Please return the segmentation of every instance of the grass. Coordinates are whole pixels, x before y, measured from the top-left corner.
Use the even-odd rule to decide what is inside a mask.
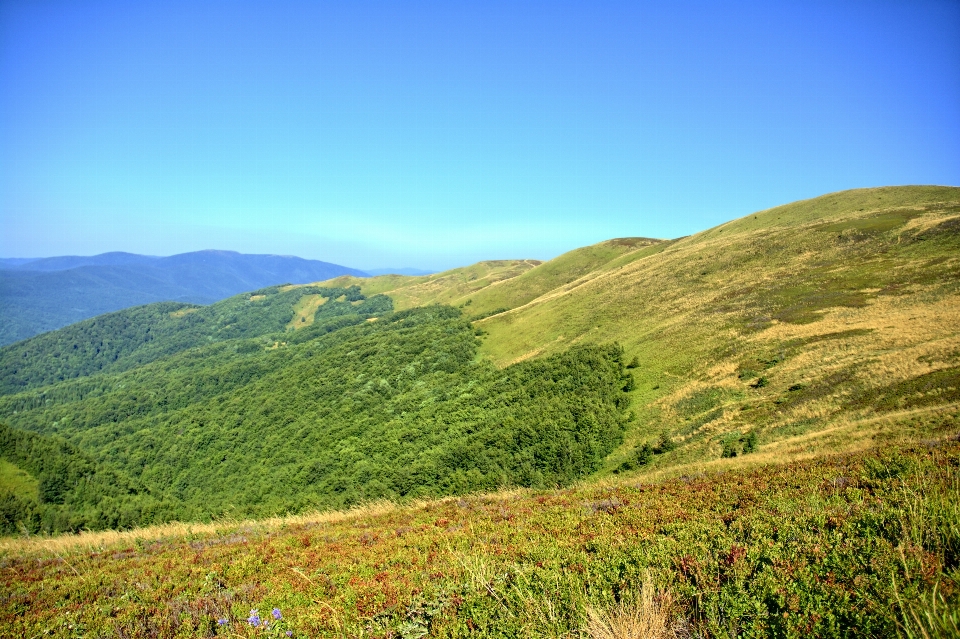
[[[33,497],[37,495],[38,483],[37,479],[32,476],[27,472],[15,465],[4,460],[0,460],[0,492],[8,492],[20,497]]]
[[[535,260],[497,260],[480,262],[476,264],[426,276],[383,275],[371,278],[340,277],[322,283],[327,286],[360,286],[365,295],[385,294],[393,298],[395,309],[400,310],[433,304],[446,304],[469,307],[474,292],[492,287],[515,278],[541,264]],[[467,314],[471,314],[475,309],[468,309]]]
[[[314,323],[316,311],[328,300],[319,294],[301,296],[294,307],[294,316],[288,324],[286,328],[295,330],[306,327]]]
[[[586,634],[592,639],[671,639],[688,636],[688,625],[682,621],[677,621],[673,614],[673,599],[669,592],[657,592],[648,575],[643,583],[636,601],[629,603],[622,602],[607,609],[586,608],[587,621]]]
[[[485,278],[489,262],[425,278],[358,280],[368,294],[388,290],[405,304],[439,301],[458,304],[484,334],[483,355],[502,366],[558,352],[582,342],[619,342],[638,363],[632,406],[635,416],[622,447],[609,458],[604,471],[610,474],[644,442],[651,444],[665,430],[681,445],[678,450],[653,460],[653,470],[715,459],[727,434],[755,432],[767,451],[779,440],[792,451],[804,437],[803,455],[861,449],[885,416],[914,408],[947,409],[957,404],[960,385],[960,189],[949,187],[894,187],[841,192],[755,213],[692,236],[669,242],[630,237],[581,248],[507,278]],[[472,278],[469,290],[462,289],[462,280]]]
[[[378,504],[347,513],[299,516],[259,522],[230,522],[45,539],[7,540],[2,544],[0,622],[12,636],[254,636],[260,634],[244,622],[250,610],[279,608],[295,636],[327,637],[492,636],[573,637],[949,636],[960,594],[960,446],[953,438],[919,444],[891,443],[862,452],[782,465],[703,472],[653,483],[632,477],[556,491],[515,491],[402,505]]]
[[[618,456],[623,457],[640,441],[652,442],[666,428],[689,449],[661,461],[671,463],[711,453],[722,433],[756,429],[765,442],[798,434],[792,425],[805,422],[805,429],[827,429],[917,405],[948,406],[956,402],[955,389],[960,386],[960,235],[955,228],[960,210],[960,189],[945,187],[902,187],[845,192],[764,211],[678,241],[663,242],[627,252],[572,282],[545,292],[520,306],[477,322],[485,333],[483,353],[501,365],[562,350],[575,343],[618,341],[639,363],[633,406],[637,418]],[[473,294],[474,304],[483,308],[485,294],[500,305],[505,290],[552,267],[550,261],[492,291]],[[861,439],[855,428],[843,428],[845,441],[829,438],[830,445],[858,449]],[[704,393],[716,398],[716,406],[702,407],[696,402]]]

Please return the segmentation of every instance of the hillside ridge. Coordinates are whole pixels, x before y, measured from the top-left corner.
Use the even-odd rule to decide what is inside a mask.
[[[330,263],[290,256],[243,254],[233,251],[207,250],[164,257],[148,256],[117,252],[88,257],[68,256],[35,259],[18,264],[8,263],[0,269],[0,345],[11,343],[106,313],[141,305],[165,301],[198,304],[209,304],[246,291],[289,282],[303,283],[329,278],[339,274],[366,275],[361,271]]]

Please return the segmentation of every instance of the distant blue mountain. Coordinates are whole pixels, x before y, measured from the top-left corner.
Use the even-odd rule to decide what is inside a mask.
[[[63,256],[44,258],[25,259],[21,258],[8,258],[7,262],[16,260],[21,263],[8,265],[0,263],[0,267],[18,270],[41,271],[59,271],[86,266],[120,266],[152,264],[163,258],[120,252],[109,252],[93,256]]]
[[[106,253],[94,256],[68,256],[32,259],[7,258],[0,262],[0,345],[17,341],[91,317],[129,307],[161,301],[176,301],[207,304],[244,292],[278,284],[320,281],[343,275],[368,276],[365,272],[330,263],[290,256],[243,254],[231,251],[208,250],[165,257],[146,256],[120,252]]]
[[[0,258],[0,269],[13,268],[29,262],[35,261],[39,258]]]

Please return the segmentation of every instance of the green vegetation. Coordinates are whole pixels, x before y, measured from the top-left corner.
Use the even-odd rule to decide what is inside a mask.
[[[0,460],[0,491],[9,492],[19,497],[33,497],[38,495],[36,479],[22,469],[11,463],[4,460]]]
[[[162,258],[124,253],[110,253],[89,257],[55,257],[0,264],[0,345],[5,345],[97,316],[131,307],[160,302],[208,304],[254,289],[286,281],[313,282],[348,273],[360,275],[359,271],[332,264],[288,256],[247,255],[226,251],[207,250]]]
[[[324,323],[316,322],[285,345],[271,339],[233,340],[185,351],[126,372],[91,376],[0,398],[0,410],[16,428],[67,438],[73,445],[178,504],[174,517],[199,520],[223,514],[260,516],[316,508],[339,508],[376,498],[397,499],[494,490],[502,486],[551,486],[564,484],[593,472],[622,439],[625,375],[619,349],[582,346],[559,355],[499,370],[488,363],[476,361],[477,342],[472,327],[451,307],[431,307],[397,313],[327,333],[319,332]]]
[[[332,301],[317,308],[316,319],[323,325],[323,320],[353,318],[357,321],[392,310],[390,299],[382,295],[367,298],[356,288],[303,286],[298,287],[272,287],[233,297],[206,307],[172,303],[161,303],[129,309],[97,317],[8,346],[0,350],[0,393],[6,394],[101,372],[118,372],[146,364],[159,358],[210,343],[263,336],[283,331],[294,316],[294,307],[303,296],[320,295]],[[322,332],[322,327],[311,327],[314,332]]]
[[[141,486],[119,473],[103,467],[59,438],[42,436],[0,425],[0,458],[6,468],[17,468],[29,478],[19,486],[0,485],[0,534],[71,531],[86,529],[124,528],[168,520],[174,515],[173,504],[159,501]],[[29,486],[33,490],[25,491],[23,486]]]
[[[318,515],[262,523],[248,522],[7,543],[0,567],[0,622],[10,635],[163,637],[261,636],[247,621],[251,610],[279,609],[294,637],[604,637],[600,627],[638,617],[664,636],[739,637],[957,637],[960,605],[960,445],[944,441],[913,447],[886,440],[887,452],[840,456],[754,470],[689,476],[657,484],[626,482],[547,491],[528,490],[434,501],[406,507],[378,506],[345,515]]]
[[[179,520],[214,523],[6,543],[0,616],[21,634],[172,636],[261,634],[243,622],[252,610],[283,609],[284,623],[299,636],[604,636],[603,631],[638,615],[671,636],[956,636],[960,601],[960,445],[960,188],[906,187],[845,192],[771,209],[674,242],[624,238],[577,250],[550,262],[492,261],[426,277],[341,278],[317,285],[265,289],[208,307],[152,305],[101,318],[0,350],[0,414],[8,442],[0,450],[3,529],[47,532]],[[238,518],[315,512],[256,525]],[[54,615],[67,599],[79,606],[68,620]],[[87,605],[99,591],[109,593],[95,611]],[[353,515],[329,512],[361,505]]]
[[[470,313],[507,306],[512,309],[475,322],[484,334],[481,353],[500,364],[562,352],[572,344],[617,342],[623,346],[635,380],[631,409],[636,415],[620,449],[605,462],[603,473],[613,473],[645,443],[655,446],[660,433],[666,429],[678,447],[636,468],[639,474],[656,478],[722,457],[727,433],[754,433],[759,443],[751,462],[796,459],[818,453],[863,449],[880,430],[895,428],[902,414],[956,406],[960,375],[960,189],[949,187],[901,187],[848,191],[770,209],[679,240],[634,247],[597,265],[570,284],[551,286],[553,265],[576,260],[580,250],[534,268],[520,276],[471,293]],[[524,289],[537,292],[517,305],[502,303]]]
[[[344,276],[327,281],[328,286],[360,286],[368,295],[387,294],[400,310],[435,304],[445,304],[464,308],[473,303],[470,297],[473,292],[486,289],[493,285],[498,286],[523,274],[541,265],[538,260],[491,260],[427,276],[386,275],[372,278],[363,278]]]

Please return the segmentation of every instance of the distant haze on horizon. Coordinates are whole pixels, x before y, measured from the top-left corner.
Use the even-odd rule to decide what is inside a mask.
[[[0,7],[0,257],[87,255],[116,251],[163,256],[205,249],[297,256],[363,269],[413,267],[437,271],[486,259],[554,257],[564,251],[617,236],[679,237],[764,208],[850,188],[913,184],[960,185],[960,5],[949,1],[516,3],[240,2],[7,0]]]

